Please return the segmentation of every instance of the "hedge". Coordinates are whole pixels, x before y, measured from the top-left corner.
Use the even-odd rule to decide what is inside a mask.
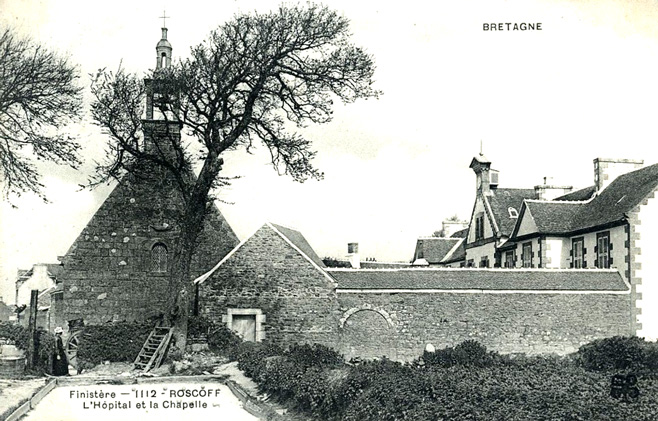
[[[101,325],[88,325],[83,328],[79,342],[77,357],[79,368],[90,368],[105,361],[118,362],[132,362],[136,358],[153,327],[151,322],[117,322]]]
[[[592,358],[581,358],[546,356],[508,358],[487,350],[477,342],[468,341],[455,347],[437,351],[435,356],[426,354],[414,362],[404,364],[383,359],[352,366],[338,361],[333,350],[317,345],[300,345],[284,350],[270,344],[243,344],[235,350],[239,367],[258,384],[261,391],[313,419],[334,421],[405,420],[477,420],[617,420],[621,419],[654,420],[658,410],[658,372],[647,368],[651,352],[645,353],[642,365],[645,369],[639,377],[640,398],[635,402],[625,403],[610,397],[611,376],[620,371],[614,369],[593,371],[583,365],[583,361],[601,361],[612,356],[607,351],[612,343],[596,342],[588,345],[579,353]],[[631,343],[644,350],[654,349],[656,345],[633,339],[620,340]],[[593,357],[594,349],[600,357]]]

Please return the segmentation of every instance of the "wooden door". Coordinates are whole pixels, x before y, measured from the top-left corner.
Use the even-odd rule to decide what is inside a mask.
[[[232,315],[232,329],[245,341],[249,341],[254,342],[256,339],[256,315]]]

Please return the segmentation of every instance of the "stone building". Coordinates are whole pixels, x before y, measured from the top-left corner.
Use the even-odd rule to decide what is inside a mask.
[[[168,172],[153,167],[142,171],[146,178],[129,173],[118,183],[61,259],[62,266],[52,304],[53,320],[66,329],[73,320],[82,319],[86,323],[96,324],[114,320],[126,320],[145,319],[163,313],[169,292],[170,262],[180,229],[178,222],[183,202]],[[195,278],[208,270],[239,243],[236,236],[217,208],[212,206],[206,217],[192,263],[192,273]],[[143,121],[145,148],[165,148],[171,142],[181,142],[180,124],[154,111],[153,98],[158,93],[147,79],[147,100],[146,115]],[[157,45],[157,70],[170,64],[172,48],[167,39],[167,29],[162,28],[162,38]]]
[[[198,313],[218,323],[222,322],[240,334],[245,340],[260,341],[266,339],[284,346],[297,342],[311,342],[334,346],[338,328],[339,309],[336,297],[336,285],[334,279],[325,271],[323,263],[299,231],[278,225],[267,223],[235,248],[211,270],[196,280],[198,287]]]
[[[268,223],[230,252],[218,265],[195,281],[198,286],[198,313],[218,323],[224,323],[248,341],[266,340],[283,345],[299,342],[321,343],[337,349],[347,357],[371,358],[384,356],[398,360],[410,360],[419,356],[428,342],[437,347],[451,346],[468,339],[476,339],[490,348],[504,352],[567,353],[594,339],[610,336],[632,334],[630,288],[616,270],[545,270],[410,268],[364,269],[326,268],[301,233],[292,229]]]

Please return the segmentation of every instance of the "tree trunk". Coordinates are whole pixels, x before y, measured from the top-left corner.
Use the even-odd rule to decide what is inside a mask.
[[[194,293],[194,286],[191,272],[193,256],[195,252],[198,238],[203,228],[208,203],[209,193],[214,181],[220,172],[223,161],[217,154],[210,153],[192,189],[191,193],[186,202],[184,213],[180,224],[181,230],[179,243],[175,250],[169,287],[169,297],[168,314],[170,323],[174,328],[173,333],[175,348],[181,352],[185,352],[187,341],[187,331]]]

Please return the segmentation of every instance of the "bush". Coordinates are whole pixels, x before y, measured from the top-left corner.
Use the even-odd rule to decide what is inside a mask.
[[[344,359],[341,354],[329,347],[319,344],[294,344],[285,352],[284,356],[293,363],[305,368],[312,367],[332,367],[344,363]]]
[[[433,352],[424,352],[422,357],[423,362],[429,366],[451,367],[457,365],[468,367],[489,367],[500,361],[505,359],[495,352],[488,352],[485,346],[474,340],[468,340],[459,344],[453,348],[449,347]]]
[[[249,377],[256,379],[258,379],[264,367],[267,362],[266,359],[272,356],[282,355],[282,349],[275,345],[267,343],[241,342],[234,350],[232,354],[228,357],[232,359],[237,359],[238,363],[238,368],[244,372]]]
[[[213,328],[213,323],[205,318],[200,316],[190,317],[188,320],[188,337],[197,337],[207,335],[209,331]]]
[[[104,361],[119,362],[133,362],[139,353],[153,327],[152,323],[142,322],[119,322],[103,325],[88,325],[83,328],[77,355],[81,369],[97,365]]]
[[[588,370],[597,371],[620,370],[658,370],[658,346],[656,343],[646,342],[643,338],[633,337],[627,337],[615,336],[617,337],[606,338],[594,341],[580,347],[577,353],[577,360],[580,365]]]
[[[208,333],[208,344],[211,349],[227,356],[232,354],[234,349],[242,343],[242,339],[225,325],[224,324],[218,325],[213,324]]]
[[[28,346],[29,338],[28,329],[16,323],[8,322],[0,322],[0,337],[3,337],[9,339],[14,342],[19,349],[26,350]]]

